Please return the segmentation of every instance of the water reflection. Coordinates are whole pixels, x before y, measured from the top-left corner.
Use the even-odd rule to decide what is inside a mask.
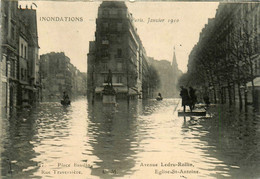
[[[260,155],[259,142],[258,144],[260,134],[259,130],[259,117],[252,113],[240,113],[236,111],[230,112],[226,112],[225,107],[219,107],[217,110],[218,112],[216,116],[212,118],[189,117],[188,119],[184,118],[183,131],[187,132],[192,134],[190,138],[199,140],[199,144],[196,148],[202,150],[203,154],[202,163],[208,163],[208,168],[199,167],[201,171],[206,170],[208,177],[219,178],[257,178],[260,176],[259,167]]]
[[[118,105],[103,105],[101,101],[96,101],[93,105],[88,103],[85,98],[74,101],[70,107],[63,107],[58,102],[42,103],[37,107],[21,112],[19,111],[9,119],[3,119],[3,139],[1,144],[2,172],[3,178],[123,178],[186,178],[256,178],[260,177],[259,166],[259,158],[260,120],[258,115],[232,112],[224,113],[225,109],[217,108],[216,116],[211,117],[207,116],[202,118],[196,117],[178,117],[177,110],[181,108],[179,99],[166,99],[162,101],[150,100],[132,100],[129,104],[125,101],[118,101]],[[165,174],[165,171],[175,171],[186,170],[199,171],[194,174]],[[162,166],[162,164],[175,164],[179,162],[183,164],[192,164],[192,166],[172,167]],[[147,168],[146,164],[152,165]]]
[[[130,105],[125,101],[119,101],[118,106],[108,105],[103,105],[101,101],[96,101],[94,106],[88,105],[89,120],[88,133],[89,139],[88,143],[93,147],[92,151],[88,151],[93,155],[99,158],[94,163],[96,167],[91,172],[92,175],[101,176],[106,178],[111,175],[123,176],[130,172],[131,173],[130,169],[134,167],[135,163],[135,153],[139,151],[132,150],[138,145],[137,138],[137,132],[136,134],[137,127],[136,123],[138,111],[138,101],[130,101]]]

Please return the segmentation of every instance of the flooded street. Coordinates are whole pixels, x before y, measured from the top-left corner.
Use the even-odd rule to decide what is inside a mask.
[[[166,99],[162,101],[150,100],[140,100],[132,101],[128,104],[124,101],[119,101],[117,106],[103,105],[100,101],[96,101],[94,105],[88,103],[86,99],[82,98],[72,102],[72,106],[64,107],[57,103],[41,103],[35,108],[28,110],[9,119],[3,119],[3,137],[1,145],[2,171],[3,178],[104,178],[132,178],[136,179],[149,178],[254,178],[260,178],[259,168],[260,164],[260,117],[254,114],[224,113],[224,108],[216,108],[217,112],[212,118],[206,117],[202,118],[178,117],[178,111],[181,107],[180,99]]]

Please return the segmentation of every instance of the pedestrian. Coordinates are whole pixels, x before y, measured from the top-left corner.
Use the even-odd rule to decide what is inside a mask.
[[[184,111],[185,113],[186,109],[186,105],[190,105],[190,100],[188,92],[188,90],[182,86],[181,87],[180,95],[182,99],[183,112]]]
[[[108,78],[107,76],[107,80],[108,86],[109,84],[112,88],[112,73],[110,69],[109,68]]]
[[[203,99],[206,105],[206,107],[209,107],[210,102],[209,97],[206,91],[203,96]]]
[[[195,107],[195,105],[197,101],[197,97],[195,93],[196,93],[196,90],[191,87],[189,87],[190,102],[190,104],[191,112]]]

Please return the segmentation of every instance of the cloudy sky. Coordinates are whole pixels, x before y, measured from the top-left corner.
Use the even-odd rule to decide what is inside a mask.
[[[173,57],[173,48],[175,45],[178,66],[184,73],[187,69],[188,55],[193,47],[197,42],[202,29],[207,22],[209,18],[214,18],[218,4],[217,2],[133,2],[126,2],[127,7],[136,20],[135,25],[148,55],[159,60],[165,59],[171,61]],[[94,41],[95,25],[95,20],[97,16],[98,5],[102,2],[65,2],[61,1],[57,2],[51,1],[21,1],[19,4],[24,8],[28,5],[29,9],[34,2],[37,6],[33,5],[33,9],[37,9],[38,31],[40,50],[40,54],[52,52],[64,52],[71,59],[71,63],[75,65],[81,72],[86,72],[87,66],[87,55],[89,47],[89,41]],[[49,21],[43,20],[49,17],[63,17],[63,21]],[[77,17],[84,19],[81,21],[65,21],[65,17],[73,19]],[[149,19],[156,19],[161,22],[150,22]]]

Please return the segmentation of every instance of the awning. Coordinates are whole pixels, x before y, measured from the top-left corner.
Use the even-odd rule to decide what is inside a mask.
[[[113,86],[114,90],[115,88],[116,93],[127,93],[127,87],[125,86]],[[96,93],[101,93],[103,91],[104,87],[96,87],[95,90]]]
[[[254,83],[255,88],[256,87],[260,87],[260,77],[256,77],[253,81]],[[252,87],[252,83],[250,82],[248,82],[247,85],[247,87]]]
[[[33,87],[29,86],[25,86],[24,89],[30,90],[33,91],[37,91],[37,89]]]

